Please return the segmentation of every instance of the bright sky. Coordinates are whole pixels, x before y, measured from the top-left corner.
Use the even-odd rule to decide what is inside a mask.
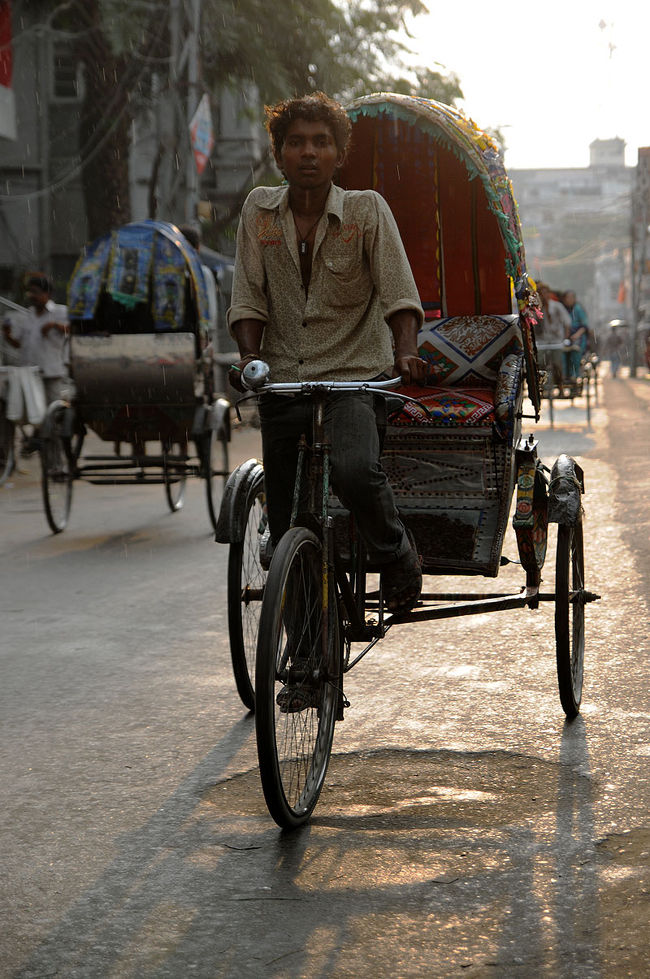
[[[589,145],[594,139],[620,137],[626,141],[626,164],[636,166],[638,146],[650,146],[650,3],[646,0],[525,0],[507,3],[503,0],[425,0],[431,13],[411,20],[415,61],[447,74],[449,70],[458,74],[465,99],[457,105],[482,128],[501,128],[507,144],[505,161],[508,169],[589,166]]]

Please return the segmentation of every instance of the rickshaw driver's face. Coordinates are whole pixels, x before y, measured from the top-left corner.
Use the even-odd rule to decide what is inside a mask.
[[[312,190],[329,185],[337,168],[342,162],[342,154],[338,150],[331,128],[324,122],[314,122],[301,119],[297,119],[290,124],[277,161],[289,184],[303,190]]]

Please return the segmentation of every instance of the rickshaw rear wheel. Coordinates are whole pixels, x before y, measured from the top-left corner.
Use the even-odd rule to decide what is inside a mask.
[[[308,819],[320,795],[331,753],[340,682],[341,646],[334,588],[328,589],[327,640],[323,644],[323,615],[322,546],[316,535],[304,528],[293,528],[283,536],[273,556],[268,576],[260,620],[256,669],[256,732],[261,781],[269,812],[278,825],[286,829],[298,827]]]
[[[53,533],[61,533],[67,524],[71,507],[73,474],[67,454],[64,440],[54,425],[49,434],[41,437],[40,453],[41,463],[41,482],[44,508],[48,524]]]
[[[176,512],[183,507],[186,485],[187,445],[182,443],[173,443],[163,446],[163,475],[167,502],[171,512]]]
[[[561,704],[568,718],[575,718],[579,711],[582,696],[585,634],[584,629],[585,584],[584,573],[583,527],[580,521],[573,526],[560,524],[558,529],[555,588],[555,623],[557,671]]]
[[[204,438],[203,449],[204,453],[203,464],[206,486],[206,491],[208,511],[212,527],[216,530],[219,513],[218,500],[220,486],[222,492],[229,474],[229,465],[228,442],[213,429]]]
[[[261,558],[261,548],[268,525],[265,508],[263,471],[258,476],[246,492],[243,539],[231,543],[229,548],[227,590],[229,637],[233,671],[238,692],[243,703],[250,711],[255,709],[254,680],[260,615],[267,574]]]

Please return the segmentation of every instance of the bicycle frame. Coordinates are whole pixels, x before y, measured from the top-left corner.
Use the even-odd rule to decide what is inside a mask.
[[[393,380],[365,386],[354,382],[343,382],[303,385],[269,385],[265,390],[290,389],[293,394],[298,387],[301,394],[309,394],[313,400],[313,441],[310,447],[304,434],[300,437],[290,527],[298,526],[300,500],[307,462],[307,454],[310,453],[309,482],[309,503],[307,513],[312,515],[317,526],[322,545],[321,589],[322,599],[322,641],[324,654],[328,647],[328,613],[332,576],[338,591],[338,598],[346,613],[348,625],[344,639],[348,644],[355,641],[369,643],[351,662],[347,660],[342,664],[343,672],[348,672],[388,631],[390,623],[385,623],[380,589],[378,605],[378,618],[376,622],[366,622],[366,558],[363,546],[354,548],[349,579],[334,540],[332,519],[328,514],[330,486],[330,442],[325,433],[324,412],[327,396],[332,389],[354,392],[365,391],[382,393],[393,388],[399,381]]]

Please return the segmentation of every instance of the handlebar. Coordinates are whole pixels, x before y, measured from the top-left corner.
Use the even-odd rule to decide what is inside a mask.
[[[401,378],[391,378],[381,381],[333,381],[328,380],[288,382],[269,382],[270,371],[267,364],[259,359],[247,364],[242,372],[242,386],[248,390],[255,393],[311,394],[315,391],[328,391],[373,392],[382,393],[392,390],[401,385]]]
[[[242,386],[249,392],[240,401],[261,394],[289,394],[304,395],[342,391],[361,393],[373,393],[387,397],[390,396],[405,403],[412,402],[419,404],[428,418],[433,417],[429,407],[412,396],[402,394],[395,390],[403,384],[400,377],[377,381],[331,381],[327,380],[291,382],[269,382],[270,371],[268,365],[264,361],[256,360],[247,364],[242,371]],[[239,418],[239,401],[235,407]]]
[[[577,350],[581,349],[579,345],[572,344],[565,341],[547,342],[536,341],[536,346],[538,351],[551,351],[553,350],[566,352],[572,350]]]

